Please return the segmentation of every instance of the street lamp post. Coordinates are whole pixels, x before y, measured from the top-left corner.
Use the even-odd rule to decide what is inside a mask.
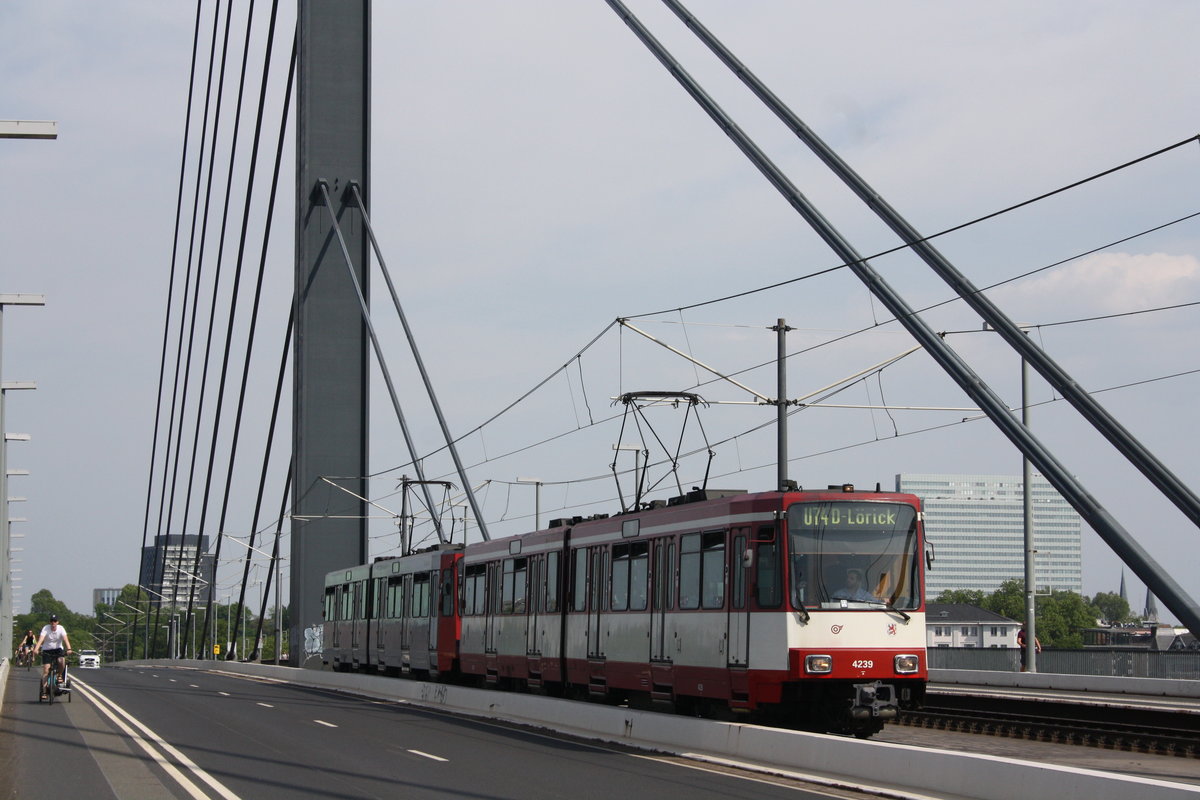
[[[209,588],[208,591],[212,591],[210,581],[207,580],[200,576],[170,564],[165,564],[165,566],[200,583]],[[196,615],[192,612],[190,617],[185,622],[186,626],[191,628],[192,634],[192,656],[196,659],[195,644],[196,626],[191,619]],[[178,597],[178,591],[174,592]],[[206,620],[206,624],[212,621]],[[213,632],[215,633],[215,627]]]
[[[12,634],[13,619],[8,511],[8,497],[7,438],[5,434],[5,396],[8,390],[37,388],[33,382],[4,382],[0,378],[0,582],[0,637],[0,658],[8,658],[13,649]],[[18,294],[0,294],[0,376],[2,376],[3,332],[3,314],[5,306],[39,306],[45,304],[44,295]],[[4,136],[3,126],[0,126],[0,139]]]
[[[282,596],[281,567],[282,558],[253,546],[227,534],[224,541],[232,541],[254,552],[264,556],[271,560],[274,565],[274,582],[275,600],[274,629],[276,664],[279,664],[279,655],[281,651],[282,637],[281,596]],[[233,649],[232,637],[229,643],[229,648]],[[261,661],[261,652],[258,657]],[[261,640],[258,645],[261,647]]]
[[[146,640],[144,657],[151,658],[150,647],[151,649],[150,636],[149,605],[150,601],[147,599],[148,607],[146,613]],[[164,595],[145,586],[139,584],[138,589],[146,592],[159,598],[159,605],[162,606],[163,602],[169,600]],[[155,634],[155,643],[157,639],[157,631]],[[161,628],[166,626],[158,626]]]
[[[13,615],[11,578],[9,556],[9,531],[7,505],[7,466],[4,452],[6,447],[0,442],[0,582],[0,660],[8,658],[13,651],[12,632]],[[57,122],[50,121],[0,120],[0,139],[57,139]],[[32,305],[41,306],[45,304],[44,296],[31,294],[0,294],[0,377],[2,373],[3,340],[2,335],[4,307],[8,305]],[[4,384],[0,381],[0,439],[4,438]],[[30,385],[16,388],[34,388]]]
[[[535,487],[535,526],[534,530],[541,530],[540,523],[540,491],[543,484],[541,478],[523,477],[518,477],[515,482],[519,484],[533,484]]]
[[[1025,594],[1025,656],[1026,667],[1029,672],[1037,672],[1036,603],[1035,551],[1033,536],[1032,503],[1031,497],[1032,483],[1032,468],[1028,456],[1023,456],[1023,492],[1024,564]],[[1022,424],[1027,430],[1030,426],[1030,407],[1028,395],[1028,362],[1022,355],[1021,364],[1021,390]],[[1030,325],[1026,323],[1016,323],[1027,336]],[[983,331],[993,330],[986,320],[983,324]]]

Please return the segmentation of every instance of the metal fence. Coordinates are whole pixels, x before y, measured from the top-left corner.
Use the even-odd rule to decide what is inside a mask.
[[[1044,673],[1145,678],[1200,679],[1200,650],[1173,651],[1124,650],[1090,648],[1085,650],[1043,650],[1037,657],[1037,672]],[[945,648],[929,648],[928,653],[929,667],[933,669],[951,669],[1009,671],[1019,671],[1019,651],[1015,649]]]

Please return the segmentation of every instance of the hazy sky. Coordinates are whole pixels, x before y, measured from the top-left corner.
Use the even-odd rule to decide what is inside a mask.
[[[565,363],[572,366],[515,409],[466,439],[461,448],[495,537],[530,527],[534,489],[507,484],[520,476],[542,478],[542,518],[617,510],[611,447],[623,436],[612,398],[628,390],[696,390],[708,400],[749,400],[750,394],[710,377],[634,333],[610,330],[575,362],[571,359],[615,318],[666,310],[635,325],[722,371],[736,372],[774,357],[774,320],[789,322],[789,396],[800,397],[908,349],[913,343],[895,322],[820,348],[820,344],[888,318],[846,269],[724,303],[671,311],[837,266],[834,256],[603,2],[379,2],[374,4],[371,216],[453,431],[473,430]],[[18,612],[44,587],[78,611],[90,610],[91,589],[134,582],[143,534],[195,11],[192,3],[40,1],[0,3],[0,119],[58,120],[58,141],[0,141],[0,293],[45,293],[45,308],[9,308],[3,315],[3,379],[37,381],[37,391],[9,394],[6,429],[34,437],[9,446],[9,467],[32,472],[10,483],[19,564]],[[1197,3],[691,2],[689,8],[921,232],[934,234],[1195,136],[1200,95],[1193,40],[1200,21]],[[1198,485],[1196,375],[1154,380],[1196,369],[1197,309],[1186,308],[1069,325],[1055,323],[1200,301],[1200,224],[1192,220],[1127,239],[1195,212],[1200,146],[1193,143],[1096,182],[938,239],[938,247],[980,287],[1060,264],[988,292],[1015,320],[1043,326],[1030,334],[1086,388],[1096,397],[1189,485]],[[897,472],[1020,473],[1021,457],[985,420],[953,425],[974,412],[810,408],[791,418],[791,477],[807,487],[843,482],[890,487]],[[1034,431],[1194,598],[1200,594],[1194,559],[1198,532],[1039,380],[1032,381]],[[629,5],[860,252],[869,255],[894,248],[895,240],[659,3],[642,0]],[[277,212],[246,423],[226,530],[246,536],[291,289],[292,201],[289,174]],[[709,486],[760,489],[774,485],[774,446],[771,407],[711,405],[699,415],[714,453]],[[964,395],[920,351],[830,402],[865,405],[970,407]],[[373,555],[395,548],[396,478],[409,460],[381,380],[374,378],[371,459],[374,481]],[[413,433],[424,451],[441,443],[384,295],[372,302]],[[1019,359],[991,333],[946,338],[1011,405],[1019,403]],[[872,263],[917,308],[953,296],[917,259],[895,253]],[[1084,537],[1084,591],[1116,590],[1122,566],[1090,530]],[[979,331],[981,321],[957,301],[926,314],[935,330]],[[706,449],[693,422],[685,435],[684,489],[703,479]],[[287,38],[277,48],[265,150],[273,151]],[[246,270],[256,270],[267,183],[257,184]],[[232,104],[224,109],[213,205],[223,198]],[[774,368],[739,375],[738,381],[773,397]],[[240,218],[248,137],[239,147],[232,218]],[[652,416],[673,443],[683,413],[658,408]],[[213,212],[204,269],[213,272],[221,214]],[[263,48],[256,33],[247,92],[256,95]],[[207,531],[214,533],[226,462],[219,463]],[[227,288],[238,239],[230,226],[222,269]],[[234,25],[230,81],[235,80],[243,34]],[[195,531],[202,488],[195,484],[186,530]],[[459,482],[438,455],[426,475]],[[197,174],[193,140],[184,192],[191,199]],[[234,569],[223,563],[218,594],[233,592]],[[201,48],[206,55],[212,4],[204,2]],[[1127,572],[1133,606],[1141,608],[1143,586]],[[279,507],[280,459],[266,507]],[[294,26],[294,4],[283,3],[281,29]],[[202,478],[212,421],[200,436]],[[188,202],[179,252],[187,254]]]

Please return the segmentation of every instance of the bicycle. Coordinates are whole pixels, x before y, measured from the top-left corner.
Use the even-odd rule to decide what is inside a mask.
[[[46,688],[45,697],[39,694],[39,704],[44,698],[52,706],[57,696],[65,695],[70,703],[72,699],[72,694],[67,684],[67,664],[65,654],[59,657],[62,661],[62,671],[60,676],[57,664],[52,664],[46,678]]]

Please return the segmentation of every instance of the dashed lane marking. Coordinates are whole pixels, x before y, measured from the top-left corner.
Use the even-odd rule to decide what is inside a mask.
[[[150,756],[189,796],[198,800],[207,800],[209,795],[168,760],[168,755],[225,800],[241,800],[241,798],[198,766],[180,751],[165,741],[145,725],[100,692],[75,678],[74,682],[87,699]]]

